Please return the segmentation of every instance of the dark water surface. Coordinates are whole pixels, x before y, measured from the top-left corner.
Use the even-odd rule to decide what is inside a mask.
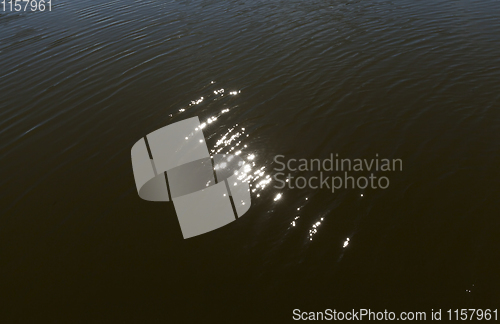
[[[0,282],[2,317],[8,321],[108,323],[133,320],[139,323],[195,321],[212,322],[280,322],[292,319],[292,309],[310,310],[365,308],[414,311],[463,307],[497,308],[500,304],[500,1],[426,1],[274,1],[85,1],[59,0],[50,12],[0,13]],[[243,218],[216,231],[184,241],[172,204],[145,202],[138,197],[131,168],[130,149],[139,138],[167,124],[198,115],[202,121],[219,116],[203,130],[210,150],[229,129],[241,135],[222,149],[227,153],[238,141],[242,156],[254,155],[254,170],[262,170],[262,177],[253,180],[252,208]],[[289,158],[326,159],[331,153],[351,158],[402,158],[404,171],[391,173],[389,189],[342,189],[332,194],[328,189],[275,189],[273,180],[264,189],[255,187],[261,180],[274,175],[274,155],[281,154]]]

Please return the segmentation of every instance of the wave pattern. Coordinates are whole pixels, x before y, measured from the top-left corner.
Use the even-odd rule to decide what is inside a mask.
[[[87,1],[57,0],[52,12],[0,13],[0,61],[0,158],[1,164],[0,235],[5,241],[2,259],[6,273],[27,267],[41,254],[54,262],[70,254],[80,254],[89,264],[118,248],[104,239],[110,231],[117,242],[133,227],[141,229],[134,242],[144,240],[153,221],[141,218],[165,212],[162,205],[146,206],[136,197],[130,165],[130,148],[137,139],[169,123],[196,115],[202,120],[218,117],[203,130],[213,150],[238,150],[252,161],[253,207],[247,217],[216,234],[234,242],[235,251],[244,249],[256,263],[246,277],[264,290],[287,286],[294,276],[301,278],[295,288],[307,292],[310,281],[329,283],[323,288],[354,295],[362,291],[351,271],[364,278],[380,277],[381,286],[372,284],[369,296],[395,277],[419,297],[435,288],[458,301],[468,297],[454,294],[485,283],[493,276],[483,275],[491,251],[500,251],[492,229],[498,230],[500,135],[500,3],[496,1],[409,1],[378,0],[302,1],[296,0],[240,1],[170,1],[164,0]],[[404,171],[392,176],[389,190],[347,190],[341,191],[273,189],[274,156],[279,154],[292,158],[327,158],[332,152],[348,158],[372,158],[376,155],[404,160]],[[411,286],[404,278],[415,276],[432,278],[432,261],[443,271],[425,287]],[[152,237],[168,231],[173,241],[178,240],[175,218],[170,217]],[[485,288],[479,300],[499,298],[497,288]],[[233,129],[246,138],[238,139],[239,148],[227,141]],[[445,276],[448,265],[464,267],[460,274]],[[171,259],[180,260],[185,251],[169,251]],[[204,243],[216,250],[223,242]],[[317,279],[303,275],[307,266]],[[92,236],[98,241],[85,248]],[[461,264],[462,256],[474,262]],[[370,273],[360,268],[370,263]],[[289,274],[279,280],[281,271]],[[406,253],[418,254],[415,260]],[[26,248],[18,242],[30,242]],[[266,285],[274,277],[274,286]]]

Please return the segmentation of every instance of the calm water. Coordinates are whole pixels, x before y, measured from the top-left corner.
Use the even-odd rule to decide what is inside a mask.
[[[166,1],[83,1],[57,0],[52,12],[0,13],[0,287],[4,317],[18,321],[110,322],[134,319],[144,323],[157,322],[251,320],[283,322],[291,319],[294,307],[308,311],[360,308],[418,311],[464,307],[484,308],[500,306],[500,199],[500,2],[494,0],[472,1],[346,1]],[[230,130],[241,135],[222,151],[227,152],[239,141],[243,156],[254,155],[255,170],[263,170],[262,177],[253,181],[252,208],[242,219],[216,231],[184,241],[172,204],[141,201],[135,189],[129,150],[139,138],[167,124],[198,115],[202,121],[220,116],[203,130],[210,150]],[[292,158],[328,158],[332,152],[351,159],[381,157],[403,159],[403,171],[390,174],[390,188],[383,190],[276,190],[272,181],[264,189],[255,187],[261,180],[274,175],[274,156],[280,154]],[[310,233],[317,221],[321,223],[312,237]]]

